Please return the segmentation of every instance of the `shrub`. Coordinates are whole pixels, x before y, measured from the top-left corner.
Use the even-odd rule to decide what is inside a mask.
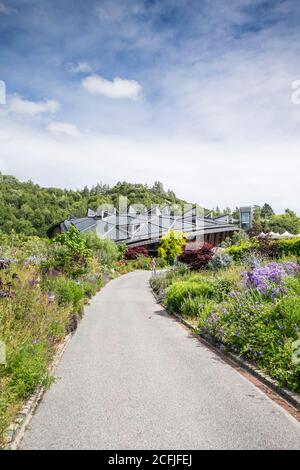
[[[48,295],[43,290],[46,286],[44,282],[40,283],[38,268],[33,265],[22,265],[16,264],[3,271],[0,271],[0,283],[4,292],[8,294],[0,299],[0,339],[6,343],[7,359],[7,367],[0,366],[0,442],[3,443],[3,432],[24,399],[28,398],[37,387],[49,384],[49,378],[46,371],[56,345],[66,334],[73,310],[73,305],[67,304],[58,305],[57,301],[49,305]]]
[[[208,268],[213,271],[216,271],[222,269],[226,269],[230,268],[233,264],[234,261],[232,256],[227,253],[219,252],[217,253],[216,253],[208,264]]]
[[[178,263],[177,265],[167,271],[159,273],[154,274],[150,279],[150,284],[155,293],[164,290],[169,286],[177,279],[183,280],[186,276],[190,275],[190,271],[188,267],[184,264]]]
[[[202,324],[215,306],[215,302],[211,300],[205,298],[201,297],[188,298],[184,299],[181,305],[181,309],[180,313],[187,317],[197,317],[198,323]]]
[[[211,336],[214,340],[223,344],[230,350],[239,354],[249,359],[261,368],[265,370],[273,377],[279,380],[282,385],[296,391],[300,391],[300,364],[293,363],[292,356],[292,343],[298,338],[299,326],[299,300],[294,299],[293,314],[289,317],[289,312],[291,308],[291,301],[286,297],[282,297],[278,304],[274,305],[274,302],[259,300],[250,290],[231,296],[229,301],[214,310],[201,325],[201,331]]]
[[[85,240],[87,248],[90,249],[94,257],[96,257],[99,262],[101,266],[104,266],[109,268],[113,266],[113,264],[120,258],[120,253],[118,247],[112,240],[99,238],[96,233],[89,233],[83,236]]]
[[[235,261],[241,261],[243,256],[247,253],[251,253],[257,247],[257,243],[249,241],[245,241],[238,245],[234,245],[230,247],[225,249],[224,252],[232,256]]]
[[[89,298],[93,297],[97,292],[98,290],[99,285],[98,282],[91,282],[86,281],[82,282],[81,286],[84,292],[84,295]]]
[[[207,299],[212,298],[213,294],[213,288],[212,284],[207,282],[183,281],[177,281],[172,284],[167,290],[165,296],[165,302],[166,308],[173,312],[181,313],[182,304],[187,298],[191,299],[198,298]]]
[[[229,294],[234,290],[235,284],[233,280],[229,278],[223,277],[217,277],[212,280],[213,292],[213,297],[215,301],[220,302],[226,299],[228,295]]]
[[[124,257],[125,260],[136,260],[139,256],[148,257],[149,257],[147,250],[145,247],[129,247]]]
[[[72,280],[67,279],[63,276],[59,276],[48,280],[46,284],[49,290],[54,292],[56,296],[58,303],[62,305],[69,304],[73,306],[76,311],[79,311],[82,305],[82,301],[84,297],[84,287],[80,285],[76,282]]]
[[[283,281],[287,276],[294,276],[300,273],[300,265],[294,263],[288,262],[286,263],[272,263],[260,268],[256,268],[251,271],[245,272],[243,274],[248,289],[253,289],[262,294],[273,298],[277,296],[286,291]]]
[[[278,256],[286,256],[293,255],[300,258],[300,238],[291,238],[293,239],[288,239],[276,240],[275,244],[277,251]]]
[[[186,235],[182,232],[176,232],[172,229],[161,238],[160,245],[158,249],[158,257],[166,261],[168,264],[173,265],[176,260],[182,253],[183,248],[186,242]]]
[[[167,267],[168,265],[166,260],[158,257],[156,258],[155,259],[157,268],[163,269]]]
[[[198,249],[190,249],[192,248],[185,249],[179,258],[179,261],[188,265],[191,270],[199,270],[205,268],[212,259],[214,255],[213,246],[205,242],[202,247]]]
[[[124,242],[122,242],[117,245],[117,247],[119,256],[118,257],[119,260],[123,260],[128,249],[128,247],[126,243]]]
[[[140,255],[140,253],[134,261],[133,260],[133,265],[134,269],[150,270],[150,266],[151,260],[149,256]]]
[[[251,251],[253,252],[248,252],[244,254],[241,258],[241,263],[246,267],[253,269],[261,267],[266,262],[267,258],[256,251]]]
[[[60,268],[65,274],[76,278],[88,272],[88,263],[92,255],[92,251],[87,245],[86,239],[82,236],[77,228],[71,226],[68,231],[60,235],[54,239],[49,255],[48,260],[43,263],[44,270],[50,270],[54,268]]]
[[[16,350],[9,350],[7,359],[8,363],[7,369],[5,373],[9,376],[8,384],[11,392],[21,399],[27,398],[36,388],[37,384],[41,386],[47,385],[49,378],[46,371],[48,362],[51,355],[49,346],[43,341],[38,343],[33,344],[29,341],[21,345]]]

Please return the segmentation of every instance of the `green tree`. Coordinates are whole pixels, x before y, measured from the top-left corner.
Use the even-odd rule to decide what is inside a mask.
[[[293,234],[299,234],[300,232],[300,218],[297,217],[294,213],[290,211],[290,212],[280,215],[273,215],[270,219],[268,224],[269,228],[269,230],[274,232],[283,233],[287,231]]]
[[[121,182],[112,187],[101,183],[96,185],[91,190],[87,187],[77,191],[55,188],[43,188],[31,182],[21,182],[12,176],[0,174],[0,230],[9,234],[12,230],[29,235],[45,236],[50,226],[62,221],[71,217],[85,217],[88,208],[96,210],[102,203],[108,203],[118,207],[119,196],[127,196],[129,204],[140,203],[150,208],[152,204],[164,204],[168,202],[181,203],[185,202],[178,199],[172,191],[165,193],[163,186],[158,181],[152,189],[146,185]]]
[[[263,207],[261,209],[261,217],[264,219],[268,219],[275,214],[273,209],[272,208],[269,204],[265,203]]]

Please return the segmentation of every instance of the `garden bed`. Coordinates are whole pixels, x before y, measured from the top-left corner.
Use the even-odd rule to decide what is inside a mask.
[[[67,336],[75,331],[83,314],[84,306],[97,293],[104,283],[117,276],[138,269],[149,269],[150,259],[140,256],[136,259],[124,261],[125,248],[116,246],[112,241],[99,239],[95,234],[83,236],[74,228],[52,241],[35,237],[26,237],[18,235],[0,235],[0,311],[0,339],[5,349],[6,362],[0,365],[0,447],[7,443],[7,437],[11,438],[20,423],[15,423],[14,418],[21,419],[20,410],[42,390],[46,389],[53,381],[51,366]],[[8,429],[9,437],[6,432],[11,421],[14,425]]]
[[[299,393],[300,387],[299,333],[300,329],[300,265],[294,261],[271,262],[265,259],[259,267],[236,265],[216,272],[207,270],[197,273],[193,273],[183,266],[153,277],[150,284],[158,299],[170,313],[176,314],[187,321],[200,334],[213,344],[251,364],[278,382],[279,386],[286,388],[293,392]]]

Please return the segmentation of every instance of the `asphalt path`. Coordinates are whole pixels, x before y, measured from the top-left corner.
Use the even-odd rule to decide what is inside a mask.
[[[83,319],[69,344],[56,371],[57,380],[46,393],[34,416],[21,444],[21,449],[240,449],[300,449],[300,423],[233,368],[194,338],[185,328],[164,312],[156,302],[149,288],[149,272],[137,271],[115,279],[107,284],[87,308]]]

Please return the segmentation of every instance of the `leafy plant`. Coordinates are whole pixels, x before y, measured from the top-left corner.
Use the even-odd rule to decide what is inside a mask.
[[[232,266],[234,261],[232,256],[227,253],[217,252],[209,262],[208,264],[208,268],[213,271],[215,271],[223,269],[227,269],[231,267]]]
[[[212,298],[213,294],[213,287],[211,283],[203,281],[202,282],[190,281],[177,281],[172,284],[167,290],[165,296],[165,303],[167,308],[172,312],[181,312],[182,304],[187,298],[191,299],[198,298],[207,299]]]
[[[71,226],[68,231],[60,235],[54,239],[48,258],[43,264],[44,269],[49,271],[54,268],[57,268],[61,270],[66,274],[72,277],[76,278],[88,272],[88,263],[92,256],[92,250],[87,245],[87,240],[81,235],[79,230],[75,227]]]
[[[193,249],[189,247],[184,249],[183,253],[179,256],[179,261],[188,265],[191,270],[200,270],[208,266],[208,264],[212,259],[214,255],[213,246],[208,243],[204,243],[202,247]]]
[[[230,247],[225,249],[224,252],[232,256],[233,257],[235,261],[241,261],[243,256],[248,253],[252,253],[255,248],[256,248],[258,244],[256,242],[252,241],[246,241],[244,242],[243,242],[238,245],[234,245]]]
[[[105,239],[98,237],[96,233],[91,232],[84,235],[83,237],[85,240],[87,248],[92,252],[93,256],[98,259],[100,265],[110,268],[120,257],[120,251],[119,247],[112,240],[105,238]]]
[[[147,258],[148,257],[149,257],[147,250],[145,247],[129,247],[125,254],[124,259],[127,260],[134,260],[138,259],[138,257],[142,256]]]
[[[171,265],[173,265],[175,261],[181,254],[184,246],[186,242],[186,235],[181,232],[176,232],[172,229],[161,238],[160,245],[158,249],[158,257],[166,261]]]

